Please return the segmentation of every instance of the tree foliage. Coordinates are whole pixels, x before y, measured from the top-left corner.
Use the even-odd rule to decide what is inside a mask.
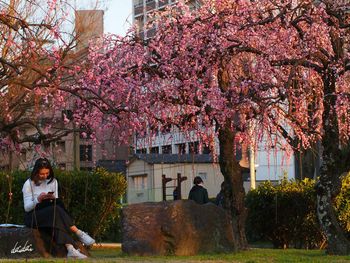
[[[317,218],[316,211],[316,193],[314,187],[315,181],[307,179],[299,182],[292,181],[288,181],[284,179],[277,185],[273,185],[269,182],[265,182],[256,189],[249,192],[246,197],[246,204],[248,209],[247,226],[247,232],[248,238],[252,241],[258,241],[262,240],[269,241],[273,244],[275,248],[302,248],[306,249],[319,248],[324,240]]]
[[[92,103],[83,102],[80,108],[96,107],[92,111],[95,128],[102,123],[108,126],[111,122],[121,127],[122,120],[130,121],[121,136],[126,138],[136,130],[143,134],[148,127],[166,123],[180,126],[182,131],[195,131],[209,144],[217,134],[220,142],[220,167],[229,186],[227,206],[233,218],[238,217],[236,233],[242,233],[245,210],[242,204],[244,195],[237,163],[233,161],[235,142],[258,142],[265,140],[270,148],[276,146],[292,151],[307,148],[320,140],[322,163],[317,189],[318,216],[323,230],[329,241],[328,253],[350,254],[350,245],[334,215],[333,200],[340,190],[340,175],[350,169],[350,162],[342,162],[350,157],[342,154],[349,143],[350,127],[350,74],[349,37],[350,21],[349,4],[345,2],[301,0],[295,1],[273,0],[252,1],[206,0],[198,10],[192,10],[182,1],[162,12],[156,12],[152,20],[157,26],[157,33],[154,38],[146,40],[139,38],[137,32],[123,39],[109,36],[92,48],[88,61],[92,66],[86,71],[80,83],[81,90],[92,97]]]
[[[0,45],[0,103],[1,107],[0,118],[0,144],[4,148],[25,142],[32,142],[37,143],[54,141],[71,132],[72,127],[65,126],[69,121],[69,114],[64,114],[62,119],[62,110],[69,109],[72,103],[68,98],[73,95],[64,88],[74,81],[72,72],[76,73],[80,68],[76,65],[83,52],[75,52],[76,41],[79,37],[74,30],[71,20],[75,11],[70,1],[62,0],[51,0],[47,1],[37,0],[11,0],[0,2],[0,30],[1,34]]]

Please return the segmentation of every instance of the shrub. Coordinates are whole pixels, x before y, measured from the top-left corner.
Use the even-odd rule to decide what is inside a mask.
[[[338,216],[341,222],[344,229],[348,232],[348,236],[350,236],[350,173],[347,173],[349,174],[344,175],[342,182],[342,186],[340,194],[337,196],[335,201],[338,214]]]
[[[248,209],[248,215],[246,223],[247,232],[247,236],[250,241],[265,240],[271,241],[275,248],[286,248],[290,247],[299,248],[314,248],[320,245],[323,239],[317,219],[316,214],[316,200],[314,188],[314,181],[307,179],[299,182],[283,180],[279,185],[274,186],[269,182],[265,182],[255,190],[250,191],[247,195],[246,200],[246,205]]]
[[[273,186],[269,181],[262,184],[255,190],[250,191],[246,197],[246,205],[248,209],[248,215],[246,223],[247,236],[250,241],[267,240],[272,242],[275,247],[314,248],[319,246],[323,239],[317,218],[316,209],[316,195],[314,187],[316,181],[308,179],[299,182],[283,180],[279,185]],[[350,238],[350,173],[343,176],[341,192],[335,199],[335,205],[339,220],[344,229]]]
[[[110,173],[100,167],[92,172],[80,171],[55,171],[55,176],[59,183],[59,196],[62,200],[75,221],[76,225],[99,239],[109,226],[119,219],[120,200],[126,190],[126,180],[122,174]],[[23,219],[24,213],[22,195],[22,187],[25,181],[29,176],[29,172],[17,171],[10,174],[6,173],[0,173],[0,222],[7,223],[23,224]],[[12,200],[9,200],[9,193],[11,188],[12,194]]]
[[[29,176],[29,172],[19,171],[15,171],[11,173],[3,172],[0,173],[0,223],[6,223],[23,224],[24,218],[23,197],[22,192],[22,188],[24,183]],[[9,194],[12,193],[12,196]]]

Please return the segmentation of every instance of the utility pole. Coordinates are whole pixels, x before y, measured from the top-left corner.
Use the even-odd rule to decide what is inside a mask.
[[[249,147],[249,160],[250,178],[250,182],[251,190],[256,189],[256,182],[255,165],[255,154],[254,145],[251,144]]]
[[[186,178],[188,177],[184,176],[182,178],[181,173],[177,173],[177,183],[178,199],[181,200],[182,198],[182,192],[181,183],[186,180],[188,179]]]

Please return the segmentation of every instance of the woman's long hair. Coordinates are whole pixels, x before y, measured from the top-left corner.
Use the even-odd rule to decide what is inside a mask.
[[[49,179],[48,184],[52,182],[54,178],[54,174],[53,169],[51,165],[49,160],[46,158],[40,158],[36,160],[34,167],[31,173],[30,179],[36,184],[34,185],[40,185],[39,181],[40,181],[38,176],[40,169],[49,169],[49,176],[47,177],[48,181]]]

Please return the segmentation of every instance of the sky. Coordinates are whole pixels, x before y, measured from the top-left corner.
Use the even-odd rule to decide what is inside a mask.
[[[131,27],[132,23],[132,0],[74,0],[74,4],[77,9],[87,10],[90,9],[95,9],[97,2],[98,8],[96,9],[101,9],[105,11],[104,16],[104,33],[111,33],[120,35],[124,36],[129,28]]]
[[[104,17],[105,21],[104,28],[105,33],[112,33],[125,36],[126,32],[130,27],[132,23],[132,0],[110,0],[105,2],[105,12]]]

